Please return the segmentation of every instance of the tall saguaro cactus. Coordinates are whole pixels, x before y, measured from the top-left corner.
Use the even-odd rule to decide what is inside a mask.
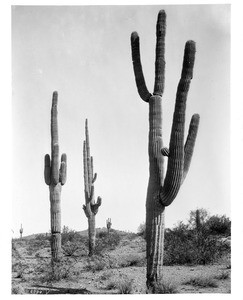
[[[45,156],[45,167],[44,172],[45,184],[49,185],[50,197],[50,206],[51,228],[51,252],[53,261],[57,261],[61,255],[61,190],[66,181],[67,159],[66,154],[62,154],[61,159],[60,168],[59,165],[59,153],[58,130],[57,109],[58,95],[55,91],[52,98],[51,119],[51,159],[48,153]]]
[[[165,10],[161,10],[158,15],[156,33],[155,81],[153,95],[149,92],[146,86],[140,58],[139,41],[139,35],[134,31],[131,36],[131,42],[133,66],[138,93],[142,99],[149,104],[149,143],[148,147],[149,157],[149,179],[146,202],[146,240],[147,244],[146,248],[147,264],[147,287],[148,291],[152,290],[158,280],[162,278],[163,253],[164,249],[164,219],[165,207],[170,205],[176,197],[189,169],[199,124],[199,115],[195,113],[192,117],[186,142],[184,142],[185,113],[187,96],[191,80],[193,76],[193,69],[196,49],[194,41],[188,41],[185,46],[184,57],[181,76],[177,89],[175,106],[169,148],[163,147],[162,134],[162,97],[164,89],[165,69],[165,61],[164,57],[165,51],[166,15]],[[166,175],[164,179],[164,157],[168,157],[168,161]]]
[[[94,174],[93,169],[93,158],[90,154],[89,134],[88,129],[88,121],[86,118],[85,125],[85,140],[83,143],[83,161],[84,175],[84,179],[85,205],[83,205],[83,209],[86,216],[88,220],[88,224],[89,246],[89,256],[93,255],[95,247],[95,238],[96,234],[95,221],[95,217],[97,213],[102,201],[101,197],[97,197],[97,202],[95,202],[94,189],[94,183],[97,177],[97,173]]]

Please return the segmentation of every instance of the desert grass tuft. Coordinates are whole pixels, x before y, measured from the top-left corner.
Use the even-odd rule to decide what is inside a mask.
[[[154,286],[152,290],[152,294],[174,294],[178,293],[178,291],[175,285],[176,284],[174,284],[170,282],[163,281],[159,282]]]
[[[214,287],[214,288],[218,287],[218,285],[214,278],[210,277],[206,277],[198,276],[197,277],[193,277],[189,279],[190,280],[184,282],[185,285],[190,285],[200,287],[206,288],[209,287]]]

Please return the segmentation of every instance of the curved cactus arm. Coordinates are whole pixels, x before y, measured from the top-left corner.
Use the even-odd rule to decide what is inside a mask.
[[[191,119],[187,138],[184,149],[184,168],[182,182],[184,181],[189,169],[194,149],[196,139],[199,125],[200,117],[198,114],[194,114]]]
[[[83,209],[86,216],[88,219],[90,217],[90,213],[89,210],[88,210],[86,205],[83,205]]]
[[[194,41],[188,41],[185,46],[183,65],[181,76],[178,86],[177,90],[176,101],[173,119],[173,123],[171,133],[169,151],[168,163],[166,175],[163,187],[161,188],[160,195],[160,200],[163,206],[167,206],[171,204],[175,198],[180,188],[183,176],[184,168],[184,138],[185,116],[186,102],[191,80],[193,75],[193,69],[196,49]]]
[[[92,184],[96,181],[97,177],[97,173],[95,173],[92,181]]]
[[[95,204],[91,204],[91,209],[93,214],[96,215],[98,211],[98,210],[102,203],[102,199],[103,198],[99,197],[98,196],[97,201]]]
[[[139,37],[137,32],[133,32],[131,35],[131,42],[132,56],[133,66],[137,88],[138,92],[140,96],[145,102],[149,102],[149,98],[152,96],[147,89],[143,73],[142,66],[140,58],[140,54]]]
[[[48,185],[52,184],[51,183],[51,163],[49,154],[46,154],[44,160],[44,175],[45,183]]]
[[[93,182],[94,173],[93,172],[93,156],[90,157],[91,169],[91,176]]]
[[[165,44],[166,24],[166,14],[164,10],[161,10],[158,15],[156,30],[156,51],[155,70],[155,74],[154,93],[152,94],[162,96],[164,89],[165,69],[165,57],[164,59],[165,53]]]
[[[67,165],[67,157],[65,153],[63,154],[62,154],[61,158],[61,162],[59,174],[60,174],[59,177],[60,177],[59,179],[61,183],[61,185],[64,185],[66,183],[66,179]]]

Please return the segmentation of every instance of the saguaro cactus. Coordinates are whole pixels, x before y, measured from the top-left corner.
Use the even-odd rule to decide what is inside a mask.
[[[51,228],[51,252],[53,261],[59,260],[61,253],[61,190],[66,181],[67,159],[66,154],[62,154],[61,159],[60,168],[59,165],[59,153],[58,130],[57,109],[58,95],[55,91],[52,98],[51,119],[51,159],[48,153],[45,156],[45,165],[44,172],[45,184],[49,185],[50,197],[50,206]]]
[[[186,142],[184,146],[184,137],[185,117],[186,101],[192,76],[196,49],[194,41],[188,41],[185,46],[184,57],[181,78],[178,85],[169,148],[163,147],[162,134],[162,95],[164,90],[165,58],[164,60],[165,46],[166,20],[166,14],[164,10],[161,10],[158,15],[156,33],[156,49],[155,72],[155,79],[153,95],[148,91],[143,74],[140,57],[139,42],[139,36],[135,31],[131,35],[131,39],[132,57],[136,83],[138,92],[142,100],[149,103],[149,143],[148,147],[149,157],[149,178],[146,202],[146,240],[147,244],[146,248],[147,264],[147,287],[148,291],[152,290],[158,280],[162,278],[163,253],[164,243],[164,219],[165,207],[171,204],[177,195],[180,188],[185,178],[189,168],[192,156],[199,123],[199,115],[195,113],[192,117]],[[168,157],[167,169],[165,179],[164,176],[164,157]]]
[[[86,216],[88,220],[88,224],[89,246],[89,256],[93,255],[95,247],[95,238],[96,234],[95,221],[95,217],[97,213],[102,201],[101,197],[97,197],[97,202],[95,202],[94,189],[94,183],[97,177],[97,173],[94,174],[93,169],[93,158],[90,154],[89,136],[88,127],[88,121],[86,118],[85,125],[85,140],[83,143],[83,159],[84,177],[84,181],[85,205],[83,205],[83,209]]]
[[[20,233],[20,239],[22,239],[23,230],[22,223],[19,231]]]
[[[111,220],[111,218],[109,218],[106,220],[106,224],[108,233],[109,236],[111,225],[112,225]]]

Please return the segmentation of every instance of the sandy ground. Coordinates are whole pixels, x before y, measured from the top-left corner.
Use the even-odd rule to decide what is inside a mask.
[[[138,237],[130,241],[126,239],[121,242],[120,246],[107,254],[103,260],[113,262],[112,268],[102,267],[102,263],[99,271],[99,265],[103,259],[99,258],[90,263],[94,266],[87,269],[89,259],[86,254],[72,258],[67,258],[68,262],[60,271],[66,270],[67,276],[57,281],[48,282],[47,279],[50,269],[50,250],[48,246],[29,253],[25,243],[15,245],[18,255],[13,255],[12,290],[18,293],[27,293],[42,294],[51,293],[63,294],[67,293],[78,294],[90,293],[95,294],[115,294],[119,291],[113,283],[120,282],[124,280],[132,283],[132,294],[145,294],[146,269],[144,265],[145,257],[145,244],[142,238]],[[176,293],[230,293],[231,280],[230,279],[230,271],[228,262],[221,261],[217,264],[204,266],[199,265],[195,266],[163,266],[163,279],[167,284],[176,288]],[[184,284],[189,280],[196,277],[205,278],[210,278],[216,283],[216,287],[203,287]],[[227,278],[218,279],[219,276]],[[134,261],[134,266],[130,263]]]

